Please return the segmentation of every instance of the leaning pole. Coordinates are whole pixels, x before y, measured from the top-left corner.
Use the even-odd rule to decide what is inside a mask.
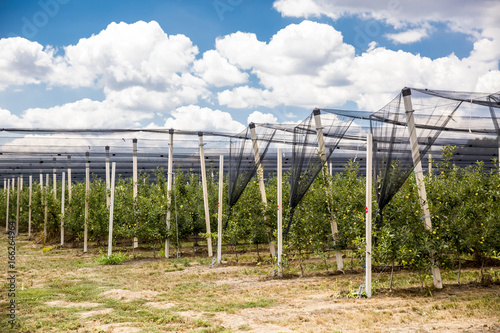
[[[427,199],[422,166],[419,149],[415,123],[414,120],[413,109],[411,97],[411,88],[403,88],[402,93],[406,116],[413,161],[414,165],[414,170],[419,200],[423,215],[422,218],[426,230],[431,231],[432,229],[431,218]],[[434,287],[441,290],[443,287],[439,268],[432,252],[431,257],[431,267],[433,278]]]
[[[324,140],[322,122],[321,124],[320,109],[314,109],[313,112],[316,127],[316,131],[318,140],[319,150],[320,156],[323,163],[324,168],[327,164],[327,159],[325,151],[325,145]],[[331,210],[331,223],[332,237],[335,245],[337,237],[338,231],[338,225]],[[337,269],[342,272],[344,268],[343,263],[342,252],[338,250],[335,250]]]

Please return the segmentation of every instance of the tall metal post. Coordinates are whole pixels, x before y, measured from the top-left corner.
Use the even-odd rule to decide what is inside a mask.
[[[432,230],[431,217],[428,204],[421,161],[416,130],[413,112],[414,114],[411,97],[411,88],[403,88],[402,93],[406,115],[413,161],[414,165],[414,171],[416,179],[417,190],[419,195],[419,200],[423,215],[424,225],[425,229],[430,231]],[[431,268],[433,276],[434,287],[438,289],[442,289],[442,282],[439,268],[436,263],[433,255],[432,254],[431,263],[432,267]]]
[[[280,148],[278,149],[277,164],[277,227],[278,259],[277,257],[278,265],[278,276],[282,277],[283,272],[282,257],[283,246],[282,235],[282,183],[283,182],[282,177],[282,149]]]
[[[319,148],[319,152],[324,166],[328,165],[327,164],[327,157],[325,151],[325,147],[323,133],[323,129],[321,121],[320,113],[320,109],[314,109],[313,112],[315,122]],[[338,226],[336,221],[332,212],[331,213],[331,226],[333,241],[335,245],[338,231]],[[335,249],[337,268],[338,270],[342,271],[344,267],[343,264],[342,252]]]
[[[6,206],[6,232],[8,232],[8,231],[9,225],[8,227],[9,221],[9,215],[10,197],[10,179],[8,179],[7,182],[7,189]]]
[[[217,246],[217,263],[221,263],[222,236],[222,231],[223,197],[223,193],[224,179],[223,175],[224,157],[223,155],[220,155],[219,164],[219,181],[218,204],[218,234],[217,241],[218,239]]]
[[[137,154],[137,140],[135,137],[133,140],[133,195],[134,207],[136,210],[137,206],[138,184],[138,175]],[[134,236],[133,241],[133,247],[134,249],[138,247],[138,238]]]
[[[63,246],[64,244],[64,232],[65,212],[65,172],[62,172],[62,178],[61,197],[61,227],[60,225],[61,231],[60,229],[61,236],[60,234],[61,241],[60,245]]]
[[[365,211],[366,215],[366,224],[365,228],[366,234],[365,233],[366,243],[366,262],[365,279],[366,293],[367,297],[371,297],[372,275],[372,188],[373,184],[372,179],[372,171],[373,169],[372,164],[373,140],[372,133],[369,133],[367,139],[367,147],[366,170],[366,207]]]
[[[171,209],[172,187],[173,165],[173,138],[174,130],[170,128],[169,133],[169,147],[168,158],[167,191],[168,195],[167,196],[167,215],[166,219],[167,229],[170,230],[171,224]],[[169,259],[169,253],[170,241],[168,236],[165,241],[165,257]],[[180,248],[178,251],[180,252]]]
[[[28,237],[31,238],[31,234],[32,210],[32,176],[30,173],[29,178],[29,193],[28,212]]]
[[[18,181],[17,186],[17,196],[16,221],[16,237],[19,233],[19,224],[20,206],[20,187],[21,189],[20,182],[20,177],[18,177],[17,180]]]
[[[105,150],[105,170],[106,176],[105,174],[106,188],[106,201],[107,207],[109,210],[110,206],[110,159],[109,155],[110,147],[106,145]]]
[[[113,224],[114,204],[115,184],[116,162],[113,162],[112,165],[111,184],[110,195],[109,216],[109,220],[108,241],[108,255],[109,257],[112,253],[112,249],[113,231]]]
[[[199,146],[200,162],[202,181],[204,208],[205,215],[206,229],[207,234],[211,234],[210,219],[209,207],[208,198],[208,193],[206,176],[205,161],[204,152],[203,137],[203,133],[199,131],[198,135],[199,139]],[[208,256],[211,257],[213,256],[212,247],[212,240],[210,236],[207,237]]]

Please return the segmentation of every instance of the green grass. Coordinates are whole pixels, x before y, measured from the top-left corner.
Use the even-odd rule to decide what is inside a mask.
[[[103,265],[118,265],[122,263],[127,259],[128,259],[128,255],[127,255],[123,253],[119,252],[117,253],[113,253],[110,255],[102,254],[98,257],[95,259],[98,264]]]

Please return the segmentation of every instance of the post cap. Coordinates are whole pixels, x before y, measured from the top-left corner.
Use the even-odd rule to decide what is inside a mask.
[[[198,132],[198,136],[201,137],[203,136],[203,132]]]
[[[251,122],[250,124],[249,122],[249,128],[251,129],[255,128],[255,123]]]
[[[408,96],[412,95],[411,94],[411,89],[406,87],[402,89],[402,93],[403,97]]]
[[[135,138],[131,141],[133,141],[133,143],[137,143],[137,139]]]
[[[320,114],[321,112],[319,108],[315,108],[313,111],[313,113],[315,116]]]

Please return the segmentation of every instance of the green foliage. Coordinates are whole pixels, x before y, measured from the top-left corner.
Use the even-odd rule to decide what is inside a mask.
[[[103,265],[118,265],[120,264],[127,259],[128,259],[128,256],[123,253],[119,252],[117,253],[113,253],[110,255],[105,254],[101,254],[100,256],[95,258],[95,260],[98,264]]]
[[[410,177],[383,210],[383,225],[374,232],[373,259],[377,265],[397,265],[423,271],[430,265],[431,253],[444,267],[456,267],[456,262],[470,255],[480,262],[489,257],[497,257],[500,250],[500,224],[498,218],[500,214],[500,175],[498,168],[486,172],[481,162],[465,168],[458,168],[451,163],[455,147],[444,147],[442,160],[433,176],[426,174],[427,198],[431,213],[432,229],[427,231],[424,227],[414,177]],[[196,236],[211,237],[215,245],[217,240],[218,175],[209,169],[207,173],[207,184],[211,233],[207,233],[201,179],[198,173],[176,171],[172,191],[167,190],[167,178],[163,169],[156,169],[153,176],[139,173],[137,198],[133,198],[133,185],[131,179],[118,176],[115,189],[113,242],[138,236],[142,243],[159,249],[167,237],[175,246],[177,233],[180,239]],[[301,202],[296,208],[284,248],[286,254],[284,264],[295,259],[303,260],[312,254],[325,262],[331,251],[350,249],[359,260],[364,260],[365,231],[365,178],[359,175],[359,164],[349,160],[343,172],[330,176],[324,171],[315,180]],[[265,244],[276,239],[277,201],[277,179],[275,175],[267,175],[265,182],[267,205],[263,205],[257,177],[252,179],[230,213],[227,208],[227,179],[224,180],[223,223],[228,223],[223,237],[223,242],[230,245],[247,244]],[[66,189],[64,220],[67,241],[82,242],[85,223],[85,200],[89,202],[87,223],[89,242],[107,243],[109,212],[106,202],[106,185],[100,178],[92,177],[89,192],[85,188],[85,182],[73,182],[71,194]],[[61,220],[61,182],[56,183],[56,199],[51,176],[48,185],[43,177],[43,189],[34,176],[31,208],[32,230],[35,235],[43,233],[45,221],[45,207],[47,207],[47,226],[49,241],[58,240]],[[26,184],[20,194],[20,231],[27,232],[29,188]],[[283,229],[287,227],[290,217],[289,203],[290,195],[289,174],[285,174],[283,182]],[[15,221],[17,191],[11,188],[9,194],[9,220]],[[0,216],[6,217],[7,191],[0,191]],[[339,231],[332,236],[332,222],[336,222]],[[167,227],[167,212],[171,209],[170,228]]]

